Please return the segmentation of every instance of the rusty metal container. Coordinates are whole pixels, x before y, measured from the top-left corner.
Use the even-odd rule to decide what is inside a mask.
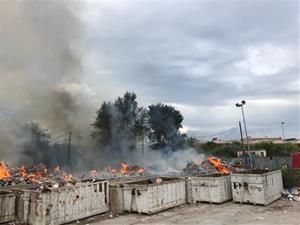
[[[194,176],[187,178],[187,198],[189,203],[205,202],[214,203],[222,203],[231,200],[232,198],[231,182],[230,175],[213,174],[211,175],[202,175]]]
[[[233,202],[247,203],[264,205],[268,205],[281,197],[281,192],[283,188],[283,184],[281,170],[269,172],[265,170],[254,170],[250,171],[241,173],[236,173],[231,175],[231,181],[233,197]]]
[[[107,181],[99,181],[101,182],[86,183],[82,183],[74,185],[56,188],[50,189],[52,190],[40,191],[27,189],[23,190],[19,189],[14,190],[17,200],[16,222],[21,223],[26,223],[30,225],[55,225],[62,224],[84,218],[106,212],[109,210],[109,186]]]
[[[166,178],[162,177],[164,178],[149,179],[145,181],[141,181],[133,183],[123,185],[124,197],[124,211],[143,213],[150,214],[162,211],[166,209],[181,205],[186,203],[186,192],[185,179],[177,178]]]
[[[15,217],[15,195],[12,193],[13,192],[0,190],[0,223],[6,223],[14,221]]]

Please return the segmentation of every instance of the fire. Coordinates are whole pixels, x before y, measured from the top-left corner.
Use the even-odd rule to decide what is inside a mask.
[[[74,180],[73,175],[69,173],[64,173],[64,178],[63,178],[65,182],[73,182]]]
[[[22,166],[19,171],[20,172],[20,176],[23,177],[27,176],[26,170],[25,166]]]
[[[209,157],[207,160],[212,166],[216,168],[218,172],[225,174],[229,174],[230,172],[230,171],[226,166],[222,165],[222,164],[221,160],[215,157]]]
[[[5,180],[11,178],[11,173],[9,169],[3,161],[0,163],[0,180]]]
[[[140,170],[139,168],[137,172],[140,174],[144,173],[145,171],[145,169],[144,168],[140,168]]]
[[[43,173],[38,171],[39,172],[32,172],[25,176],[25,178],[27,178],[33,182],[34,183],[39,183],[47,179],[47,178]]]
[[[60,166],[58,164],[54,169],[54,170],[55,173],[59,173],[60,171]]]
[[[118,170],[114,168],[110,167],[107,168],[107,169],[110,173],[114,174],[118,173]]]
[[[123,162],[121,162],[121,166],[120,173],[123,174],[129,173],[130,171],[129,165]]]
[[[18,183],[24,182],[29,183],[40,183],[48,181],[58,180],[59,181],[63,180],[66,182],[74,182],[75,178],[72,174],[63,172],[58,165],[52,171],[52,172],[42,164],[34,165],[28,167],[24,166],[24,165],[18,168],[9,168],[4,162],[0,162],[0,180],[7,181],[9,185],[11,183],[9,182]]]
[[[142,167],[136,166],[132,166],[124,162],[121,162],[121,168],[119,169],[114,168],[110,167],[107,168],[107,169],[110,173],[115,174],[119,173],[124,175],[125,174],[130,174],[128,175],[137,174],[143,174],[145,171],[146,170]]]

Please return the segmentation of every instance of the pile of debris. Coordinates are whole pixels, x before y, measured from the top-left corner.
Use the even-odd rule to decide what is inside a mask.
[[[285,200],[295,201],[300,202],[300,188],[293,188],[289,190],[286,189],[281,192],[282,199]]]
[[[230,166],[227,162],[223,161],[222,161],[216,157],[208,157],[207,160],[202,161],[201,163],[189,162],[185,168],[183,170],[184,173],[189,174],[216,174],[214,173],[228,174],[234,170],[232,166]]]
[[[134,165],[132,166],[124,162],[121,162],[121,167],[119,169],[110,167],[107,168],[107,172],[114,175],[131,175],[129,176],[136,175],[141,175],[145,174],[145,170],[144,168],[137,165]]]
[[[75,185],[80,182],[89,180],[90,182],[94,182],[100,180],[113,178],[117,177],[132,176],[145,176],[145,169],[142,167],[136,165],[132,166],[126,163],[122,162],[120,168],[115,168],[109,167],[104,171],[99,172],[95,170],[87,172],[83,172],[71,174],[63,171],[59,166],[49,169],[43,164],[39,164],[35,165],[12,168],[8,167],[8,165],[3,162],[0,162],[0,187],[9,186],[22,185],[35,184],[36,188],[41,190],[55,188],[63,186]]]
[[[203,163],[199,164],[198,164],[194,162],[189,162],[183,170],[184,173],[189,174],[203,174],[216,173],[216,169],[215,168],[211,166],[208,168],[206,167],[205,169],[204,166],[201,164]]]
[[[4,162],[0,162],[0,187],[4,186],[15,185],[38,184],[47,184],[51,186],[53,185],[58,186],[62,186],[67,183],[72,184],[76,182],[75,178],[72,174],[64,172],[58,165],[51,171],[43,164],[33,165],[29,166],[25,166],[13,168],[9,168]]]

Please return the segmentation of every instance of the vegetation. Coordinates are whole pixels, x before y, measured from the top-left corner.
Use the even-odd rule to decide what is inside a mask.
[[[271,142],[264,142],[256,144],[255,145],[251,147],[254,149],[265,149],[267,152],[267,156],[271,157],[276,156],[289,156],[294,152],[299,152],[300,150],[300,146],[296,144],[292,143],[280,144],[275,144]]]
[[[138,140],[142,140],[146,137],[150,142],[150,146],[154,149],[162,149],[166,147],[169,147],[174,150],[183,147],[186,143],[186,136],[180,134],[179,130],[182,126],[183,117],[179,111],[174,108],[174,107],[159,103],[151,105],[147,108],[139,107],[134,93],[126,92],[123,97],[119,97],[113,102],[105,102],[102,104],[97,112],[96,120],[93,124],[94,130],[92,136],[99,146],[106,149],[106,153],[113,151],[117,154],[125,150],[134,150]]]
[[[94,128],[94,132],[92,134],[93,139],[97,142],[97,144],[105,150],[107,154],[112,152],[112,157],[115,157],[123,152],[125,155],[125,151],[134,150],[138,136],[144,134],[141,130],[143,126],[143,120],[146,116],[141,115],[144,111],[138,108],[136,99],[136,95],[133,93],[126,92],[123,97],[118,97],[113,103],[109,102],[105,102],[102,104],[97,112],[97,116],[95,122],[92,124]]]
[[[213,155],[220,157],[235,157],[237,156],[237,152],[243,150],[243,148],[240,142],[236,142],[224,144],[217,144],[213,142],[208,142],[199,147],[198,145],[198,148],[202,149],[205,153]],[[296,144],[292,143],[286,143],[285,145],[281,144],[275,144],[271,142],[264,142],[253,145],[250,146],[251,150],[254,150],[265,149],[267,153],[267,156],[271,157],[280,156],[289,156],[294,152],[299,152],[300,150],[300,146]]]
[[[300,187],[300,170],[296,170],[285,168],[287,169],[282,169],[283,183],[285,188]]]
[[[179,128],[182,128],[183,117],[180,112],[173,107],[159,103],[158,104],[150,105],[148,113],[149,117],[149,126],[151,130],[149,137],[150,140],[154,149],[161,149],[167,146],[171,147],[173,149],[179,148],[184,146],[185,140],[185,136],[182,136],[179,131]]]

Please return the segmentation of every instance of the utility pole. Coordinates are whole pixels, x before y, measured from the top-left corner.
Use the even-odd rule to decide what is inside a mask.
[[[250,144],[249,142],[247,130],[245,117],[244,112],[243,105],[247,104],[246,103],[246,101],[244,100],[242,100],[241,103],[236,103],[236,107],[241,107],[242,112],[243,120],[245,131],[246,138],[247,150],[249,156],[250,162],[250,168],[253,169],[252,156],[250,150]]]
[[[142,140],[142,165],[144,168],[144,135],[143,133]]]
[[[70,130],[69,135],[68,147],[67,156],[67,162],[68,166],[70,166],[70,162],[71,150],[71,139],[72,133]]]
[[[245,118],[243,106],[243,103],[241,107],[242,111],[243,119],[245,132],[246,138],[247,149],[249,152],[250,154],[250,144],[249,143],[247,131]]]
[[[284,126],[285,122],[281,122],[282,134],[284,149],[286,153],[285,137],[284,128]]]
[[[241,141],[243,147],[243,151],[245,152],[245,148],[243,136],[241,123],[239,120],[239,127],[240,131]]]

